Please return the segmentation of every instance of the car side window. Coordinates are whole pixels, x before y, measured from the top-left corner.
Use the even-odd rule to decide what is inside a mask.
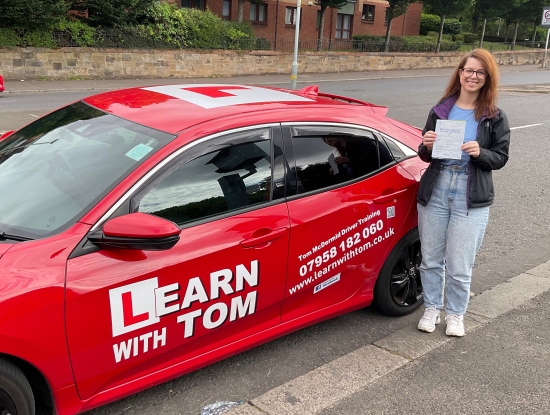
[[[392,139],[384,137],[381,138],[384,139],[379,142],[384,142],[390,150],[391,154],[395,160],[399,161],[400,160],[405,157],[406,157],[405,153],[398,147]]]
[[[293,148],[296,161],[295,172],[298,179],[298,193],[313,191],[359,178],[375,172],[385,165],[395,162],[386,144],[382,144],[372,132],[354,129],[346,132],[322,129],[295,127],[293,131]]]
[[[251,137],[252,141],[238,142],[229,139],[227,144],[209,144],[209,148],[213,147],[217,150],[203,153],[179,166],[150,189],[141,198],[137,211],[148,213],[170,220],[180,225],[241,209],[263,204],[269,202],[272,176],[272,158],[271,141],[265,138],[265,134],[269,135],[269,130],[264,130],[263,137],[259,140]],[[262,134],[250,134],[257,138]]]

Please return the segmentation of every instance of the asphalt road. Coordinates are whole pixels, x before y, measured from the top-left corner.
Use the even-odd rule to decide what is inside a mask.
[[[311,370],[412,324],[417,319],[416,315],[399,318],[387,317],[371,307],[307,328],[185,376],[90,412],[89,414],[119,414],[156,413],[165,415],[180,414],[198,414],[204,405],[222,400],[246,401]],[[475,293],[481,292],[550,259],[550,196],[548,186],[550,181],[548,133],[550,129],[550,110],[548,94],[501,91],[499,105],[507,114],[513,129],[510,161],[504,169],[495,173],[496,198],[483,246],[478,256],[472,287]],[[430,108],[440,96],[448,78],[441,76],[426,76],[425,78],[335,82],[320,82],[320,88],[327,92],[359,98],[389,107],[389,116],[422,127]],[[17,128],[48,111],[90,94],[86,92],[5,95],[0,98],[0,130]],[[546,71],[531,71],[503,74],[502,86],[550,84],[550,73]]]

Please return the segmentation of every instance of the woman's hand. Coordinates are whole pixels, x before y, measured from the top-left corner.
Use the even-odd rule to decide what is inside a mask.
[[[433,131],[426,131],[426,132],[422,138],[422,142],[424,146],[428,149],[429,152],[431,152],[433,148],[433,145],[436,139],[436,133]]]
[[[334,160],[336,164],[341,164],[346,163],[344,164],[349,164],[349,159],[347,157],[339,156],[337,157],[335,157]]]
[[[480,149],[479,145],[477,141],[468,141],[461,146],[461,150],[464,151],[471,157],[477,158],[480,154]]]

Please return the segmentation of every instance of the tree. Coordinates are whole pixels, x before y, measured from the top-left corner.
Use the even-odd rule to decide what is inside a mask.
[[[79,0],[73,3],[72,9],[86,12],[88,17],[85,19],[91,26],[118,27],[137,24],[146,15],[147,11],[156,1],[154,0],[119,0],[115,1],[109,0]]]
[[[521,20],[525,18],[527,11],[525,4],[528,0],[506,0],[502,3],[500,12],[502,16],[505,20],[507,24],[515,23],[514,33],[512,43],[512,51],[515,47],[519,25]],[[508,36],[508,28],[506,34],[506,40]]]
[[[389,44],[391,35],[391,31],[392,21],[395,17],[399,17],[405,13],[409,5],[410,4],[416,2],[416,0],[388,0],[389,5],[390,6],[386,8],[387,18],[388,19],[387,26],[385,44],[384,48],[384,52],[389,52]]]
[[[0,27],[21,27],[37,29],[42,28],[49,28],[60,20],[65,18],[71,4],[66,0],[0,0]]]
[[[441,18],[440,24],[438,40],[436,46],[435,53],[439,53],[443,32],[444,24],[446,16],[450,16],[455,15],[464,11],[470,4],[472,0],[424,0],[422,4],[428,5],[432,13],[437,15]]]
[[[532,47],[535,47],[536,35],[538,25],[541,23],[541,19],[543,7],[547,5],[547,0],[529,0],[524,4],[525,12],[525,16],[524,14],[526,20],[532,22],[533,26]]]
[[[523,11],[521,5],[528,0],[501,0],[497,2],[493,0],[475,0],[475,7],[478,14],[483,20],[483,28],[481,32],[481,36],[479,42],[479,48],[483,47],[483,39],[485,36],[485,29],[487,26],[487,20],[497,17],[512,18],[516,23],[516,28],[514,38],[514,43],[517,35],[518,26],[522,16]]]
[[[317,50],[318,51],[322,50],[322,43],[324,28],[324,19],[327,8],[337,9],[347,4],[349,0],[316,0],[315,3],[316,5],[321,7],[320,12],[320,18],[318,35]]]

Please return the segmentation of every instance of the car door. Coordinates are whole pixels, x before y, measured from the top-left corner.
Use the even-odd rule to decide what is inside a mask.
[[[293,171],[295,178],[287,193],[291,230],[286,288],[282,316],[283,321],[291,320],[345,300],[358,291],[367,279],[375,279],[377,269],[395,242],[395,236],[410,208],[414,197],[415,181],[396,162],[385,143],[375,131],[340,125],[336,126],[292,125],[285,129],[285,151],[292,147],[292,153],[287,156],[294,159]],[[372,291],[366,294],[365,302],[372,295]]]
[[[164,251],[112,250],[99,249],[75,255],[68,261],[66,314],[69,350],[80,397],[86,400],[101,391],[145,376],[168,367],[180,373],[200,366],[213,358],[227,354],[223,347],[280,323],[280,310],[284,296],[289,228],[287,205],[275,189],[282,189],[282,154],[280,130],[279,126],[264,126],[202,140],[159,169],[146,184],[128,198],[128,212],[142,212],[174,221],[181,229],[180,240],[173,248]],[[188,365],[180,364],[192,360]]]

